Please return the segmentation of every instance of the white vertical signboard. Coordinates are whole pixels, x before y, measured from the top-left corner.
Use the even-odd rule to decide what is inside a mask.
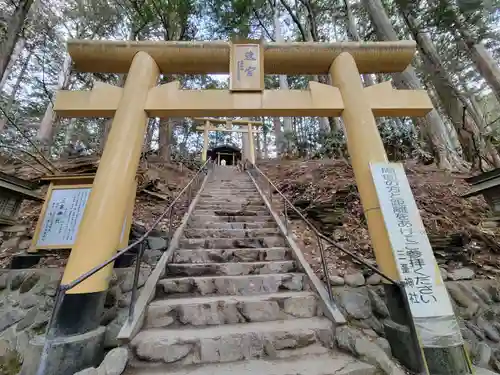
[[[405,283],[405,287],[411,312],[414,318],[441,317],[455,315],[445,286],[442,280],[440,272],[434,257],[433,252],[412,193],[402,164],[390,163],[372,163],[370,166],[380,206],[389,237],[400,278]]]

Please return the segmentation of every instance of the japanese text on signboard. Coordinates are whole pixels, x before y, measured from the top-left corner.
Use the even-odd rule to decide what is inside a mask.
[[[261,87],[261,75],[262,73],[260,68],[261,64],[259,53],[260,44],[235,44],[232,46],[233,50],[232,50],[234,65],[231,74],[231,89],[250,90],[259,90]]]
[[[397,225],[400,233],[404,239],[399,248],[395,249],[399,268],[406,287],[408,297],[410,304],[428,304],[438,302],[434,292],[434,285],[433,280],[428,271],[434,269],[434,264],[425,264],[429,261],[422,252],[422,247],[420,241],[420,233],[415,229],[411,219],[407,203],[402,193],[398,177],[394,168],[386,167],[382,169],[382,177],[384,181],[386,191],[389,197],[392,210],[397,221]]]

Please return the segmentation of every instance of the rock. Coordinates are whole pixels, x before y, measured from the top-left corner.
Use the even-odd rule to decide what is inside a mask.
[[[374,291],[370,289],[368,289],[368,295],[370,299],[372,308],[374,312],[374,313],[383,318],[389,317],[389,311],[385,303],[379,295]]]
[[[115,306],[117,303],[121,295],[120,288],[116,287],[111,288],[107,291],[104,306],[105,308],[109,308]]]
[[[163,251],[157,250],[149,250],[144,253],[143,258],[144,262],[150,265],[156,265],[159,260],[163,254]]]
[[[29,226],[27,225],[18,224],[18,225],[9,226],[9,227],[2,228],[2,231],[8,233],[17,233],[26,232],[29,230]]]
[[[315,316],[317,309],[317,300],[315,296],[309,296],[301,298],[289,298],[284,301],[284,312],[298,318],[307,318]]]
[[[87,368],[76,373],[73,374],[75,375],[100,375],[96,368],[92,367],[91,368]]]
[[[4,272],[0,274],[0,291],[1,291],[7,288],[9,279],[9,274],[8,272]]]
[[[342,290],[339,294],[339,301],[346,311],[352,318],[359,319],[366,319],[371,316],[371,305],[370,300],[365,290]]]
[[[32,243],[32,239],[26,239],[19,242],[18,247],[20,250],[24,250],[29,249]]]
[[[484,342],[479,342],[473,349],[474,353],[474,357],[473,362],[476,365],[480,367],[487,367],[491,357],[492,350],[488,344]]]
[[[117,339],[118,334],[122,327],[128,317],[128,309],[118,311],[118,316],[109,323],[106,328],[104,339],[104,349],[114,348],[120,346],[120,343]]]
[[[442,280],[444,281],[448,280],[449,276],[447,270],[443,268],[440,267],[439,269],[441,274]]]
[[[377,337],[374,342],[381,348],[382,348],[387,355],[387,356],[391,357],[392,356],[391,347],[387,339],[386,339],[382,337]]]
[[[10,289],[14,291],[15,290],[19,289],[25,278],[30,275],[31,272],[25,271],[21,271],[19,272],[14,272],[12,276],[11,275],[10,285]]]
[[[336,344],[339,348],[356,355],[355,348],[355,342],[357,338],[362,337],[362,334],[357,330],[351,327],[345,325],[338,327],[335,331],[335,336],[334,334]]]
[[[382,281],[382,277],[378,274],[375,273],[373,274],[367,278],[366,283],[369,285],[377,285],[381,283]]]
[[[36,284],[39,280],[41,276],[37,273],[30,273],[24,280],[20,286],[19,291],[21,293],[26,293],[30,291]]]
[[[106,326],[107,325],[118,316],[118,308],[116,305],[108,309],[105,309],[102,314],[101,317],[100,325]]]
[[[500,342],[500,336],[498,332],[493,326],[492,324],[482,317],[478,317],[477,320],[477,326],[481,329],[482,329],[486,336],[488,338],[492,341],[496,343]]]
[[[333,275],[335,276],[330,276],[330,284],[333,286],[343,286],[345,283],[344,278],[343,278],[340,276],[339,276]]]
[[[4,249],[10,248],[8,249],[17,249],[21,239],[21,237],[17,236],[13,236],[15,237],[12,237],[3,242],[1,247]]]
[[[134,273],[131,269],[130,272],[126,273],[120,287],[122,292],[126,293],[132,290],[133,286],[134,278]],[[145,283],[149,275],[149,269],[141,269],[139,273],[138,281],[137,286],[138,288],[142,287]]]
[[[165,238],[159,237],[151,237],[151,236],[147,238],[148,245],[151,250],[159,250],[166,249],[167,245],[167,241]]]
[[[461,288],[457,285],[458,284],[453,283],[447,285],[447,288],[450,295],[455,301],[457,304],[463,307],[467,308],[475,306],[477,307],[476,312],[478,307],[479,309],[479,305],[465,294]]]
[[[254,302],[250,302],[244,303],[240,311],[243,316],[249,321],[254,322],[258,322],[275,320],[279,319],[280,313],[280,309],[277,301],[256,301]]]
[[[100,366],[97,368],[99,375],[121,375],[124,371],[128,361],[128,352],[126,348],[122,347],[113,349],[109,352],[108,352]]]
[[[473,278],[475,274],[475,273],[472,269],[465,267],[451,271],[448,274],[450,280],[469,280]]]
[[[365,283],[365,279],[362,273],[358,272],[353,274],[345,275],[344,278],[345,282],[348,286],[355,287],[363,286]]]
[[[500,372],[500,350],[498,349],[494,351],[490,358],[490,365],[493,369],[495,371]]]
[[[358,338],[355,342],[355,351],[358,356],[363,360],[379,368],[387,374],[396,375],[403,375],[406,373],[397,367],[394,362],[390,359],[384,350],[376,344],[366,339],[362,338]]]
[[[489,294],[482,288],[476,285],[472,285],[472,288],[481,299],[483,302],[489,305],[493,304],[493,301]]]
[[[19,302],[19,306],[24,309],[28,309],[41,303],[40,297],[33,294],[26,294],[21,297]]]
[[[31,309],[26,313],[25,317],[18,322],[16,328],[17,331],[21,331],[34,323],[36,317],[38,312],[36,307]]]
[[[138,347],[136,353],[139,358],[154,361],[156,361],[161,358],[165,363],[171,363],[179,360],[187,356],[190,352],[192,348],[192,344],[175,344],[161,345],[158,349],[154,342],[150,343],[144,343]]]
[[[121,295],[120,299],[118,301],[118,307],[121,308],[127,307],[130,305],[132,297],[132,292],[128,292]]]
[[[482,342],[485,338],[485,336],[481,329],[470,321],[465,321],[465,324],[467,328],[469,328]]]
[[[489,290],[490,293],[493,300],[493,301],[498,302],[500,302],[500,288],[498,284],[496,285],[490,285]]]
[[[0,311],[0,332],[4,331],[7,328],[11,326],[19,321],[25,317],[26,315],[27,314],[22,311],[17,309],[8,308]]]

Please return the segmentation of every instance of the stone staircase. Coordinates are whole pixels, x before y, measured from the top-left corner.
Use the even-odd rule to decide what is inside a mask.
[[[265,375],[373,375],[378,373],[374,367],[335,350],[332,322],[323,316],[315,293],[309,290],[305,274],[299,271],[290,249],[248,175],[229,167],[218,167],[209,178],[185,230],[178,249],[174,253],[163,278],[158,281],[154,298],[147,308],[142,329],[129,344],[133,357],[126,373],[137,375],[157,374],[226,375],[260,374]]]

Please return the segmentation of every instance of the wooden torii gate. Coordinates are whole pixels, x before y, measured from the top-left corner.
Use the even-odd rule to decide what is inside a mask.
[[[77,70],[88,72],[119,73],[128,74],[123,88],[102,83],[96,84],[91,91],[58,91],[54,106],[56,113],[64,117],[113,117],[113,122],[74,246],[61,281],[66,284],[110,258],[118,246],[126,209],[130,201],[129,187],[133,184],[149,117],[182,117],[213,116],[218,117],[303,116],[342,117],[347,135],[347,144],[377,263],[384,274],[405,284],[410,292],[405,298],[422,345],[409,351],[423,354],[427,373],[460,375],[471,373],[454,313],[403,170],[389,163],[375,120],[375,116],[424,116],[433,108],[427,93],[422,90],[395,90],[389,81],[364,88],[359,74],[402,72],[412,60],[416,47],[415,41],[379,42],[302,43],[264,43],[257,41],[226,42],[222,41],[188,42],[72,40],[68,42],[68,51]],[[110,265],[69,291],[61,310],[65,312],[64,317],[56,321],[62,336],[98,330],[100,307],[107,289],[112,270]],[[230,90],[181,90],[178,82],[157,85],[159,74],[230,74]],[[306,90],[265,90],[264,74],[307,75],[329,74],[334,86],[311,81]],[[408,275],[403,258],[411,253],[404,244],[409,235],[416,250],[412,250],[425,273],[419,279],[413,267]],[[401,301],[388,304],[393,320],[401,316]],[[398,289],[389,284],[385,288],[388,301],[398,294]],[[414,280],[426,280],[422,289]],[[411,232],[411,236],[401,229],[400,224]]]
[[[194,118],[195,122],[201,123],[205,124],[202,126],[198,126],[197,131],[203,131],[203,138],[204,140],[202,154],[202,161],[206,161],[209,142],[208,141],[208,133],[211,131],[232,132],[247,133],[247,141],[243,141],[242,150],[244,153],[248,152],[246,156],[253,165],[255,162],[255,151],[253,135],[256,133],[252,128],[264,125],[261,121],[255,121],[243,119],[239,120],[221,119],[203,117],[201,118]],[[241,128],[235,129],[232,125],[242,126],[246,126],[246,128]],[[223,124],[226,126],[224,127],[211,126],[214,124]],[[245,142],[247,146],[248,149],[245,148]],[[241,137],[244,137],[243,133]]]

